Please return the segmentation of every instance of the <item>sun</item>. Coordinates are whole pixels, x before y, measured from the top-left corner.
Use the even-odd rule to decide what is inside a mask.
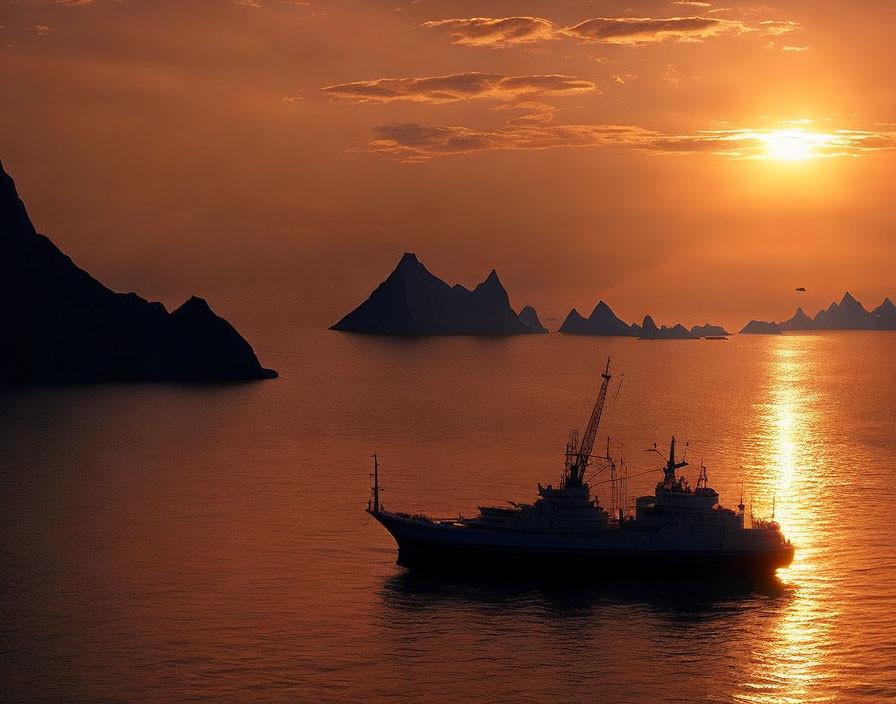
[[[789,162],[797,161],[820,157],[824,155],[824,147],[830,144],[832,136],[825,134],[796,129],[778,130],[757,135],[761,143],[766,157]]]

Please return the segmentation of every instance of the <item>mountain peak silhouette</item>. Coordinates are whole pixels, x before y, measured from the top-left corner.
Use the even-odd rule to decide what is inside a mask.
[[[191,297],[186,301],[175,311],[189,312],[192,314],[205,314],[211,312],[211,308],[205,299],[192,294]]]
[[[762,321],[753,319],[740,330],[740,334],[781,334],[781,330],[777,323],[770,321]]]
[[[518,317],[526,324],[540,331],[549,332],[542,324],[535,308],[530,305],[526,305],[519,312]]]
[[[332,330],[378,334],[407,335],[507,335],[547,332],[542,328],[536,329],[521,319],[510,306],[509,298],[494,269],[472,291],[460,285],[451,286],[427,270],[412,253],[405,253],[391,274],[356,308],[331,327]]]
[[[699,339],[702,335],[697,333],[698,325],[690,331],[680,324],[669,327],[658,328],[650,315],[645,316],[641,325],[635,324],[630,325],[618,318],[607,303],[601,298],[587,319],[583,318],[576,308],[571,309],[559,330],[560,333],[605,336],[635,336],[647,339]],[[728,334],[721,328],[706,324],[707,334]]]
[[[406,275],[416,273],[430,273],[420,261],[414,253],[410,252],[405,252],[400,259],[393,271],[393,273]]]
[[[686,329],[684,326],[679,323],[671,327],[664,325],[658,328],[650,315],[646,315],[643,320],[640,331],[639,338],[642,339],[699,339],[699,336]]]
[[[608,304],[601,299],[587,319],[583,318],[575,308],[571,309],[558,331],[565,334],[575,334],[605,336],[629,336],[633,335],[632,327],[617,317]]]
[[[479,284],[475,287],[474,292],[479,291],[479,292],[488,291],[495,295],[501,295],[508,298],[508,306],[509,304],[509,299],[503,286],[495,269],[492,269],[484,281]]]
[[[779,326],[782,331],[792,331],[813,329],[813,321],[805,312],[802,307],[798,307],[793,317],[786,321],[781,323]]]
[[[787,331],[814,330],[851,330],[874,329],[885,330],[896,329],[896,308],[888,297],[871,313],[847,290],[839,303],[833,302],[825,309],[820,310],[814,318],[810,318],[800,306],[792,318],[780,324],[781,329]]]
[[[896,307],[888,296],[882,303],[869,314],[872,322],[870,327],[880,330],[896,330]]]
[[[871,315],[862,305],[862,304],[847,291],[843,296],[839,304],[834,302],[825,310],[819,312],[812,321],[812,329],[865,329],[871,328],[873,323]]]
[[[691,334],[697,337],[726,337],[730,334],[722,327],[706,323],[707,324],[693,326],[690,330]]]
[[[589,317],[593,319],[599,316],[604,315],[611,314],[615,315],[607,303],[601,298]]]
[[[192,297],[170,315],[161,303],[150,302],[133,293],[115,293],[74,264],[49,238],[36,232],[11,178],[4,170],[0,182],[0,296],[11,303],[3,315],[4,344],[0,349],[0,383],[13,384],[48,383],[75,383],[105,381],[235,381],[276,377],[276,372],[262,368],[251,347],[227,321],[214,314],[204,299]]]

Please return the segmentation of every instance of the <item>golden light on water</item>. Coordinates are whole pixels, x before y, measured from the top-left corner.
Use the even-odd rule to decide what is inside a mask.
[[[824,701],[831,697],[818,697],[818,682],[834,676],[824,651],[830,644],[837,612],[830,610],[826,592],[834,586],[822,573],[819,561],[824,555],[815,538],[814,524],[822,518],[817,515],[815,497],[820,481],[812,448],[820,446],[816,437],[819,418],[815,417],[818,399],[811,394],[809,359],[811,341],[806,338],[781,337],[771,352],[767,398],[760,411],[763,450],[767,464],[758,470],[765,473],[761,513],[770,513],[774,497],[775,518],[797,548],[792,566],[777,571],[790,600],[765,641],[753,648],[753,679],[746,684],[746,694],[739,699],[755,703]]]

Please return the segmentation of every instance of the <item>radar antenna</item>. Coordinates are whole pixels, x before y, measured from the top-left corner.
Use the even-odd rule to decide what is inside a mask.
[[[687,461],[676,462],[675,457],[675,446],[676,440],[672,435],[670,447],[669,456],[663,469],[664,473],[664,478],[662,484],[665,488],[671,488],[676,482],[675,474],[676,470],[688,465]],[[655,453],[662,457],[664,456],[655,446],[645,451]]]

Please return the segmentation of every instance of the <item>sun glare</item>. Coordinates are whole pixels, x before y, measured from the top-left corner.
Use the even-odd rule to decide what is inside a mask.
[[[797,161],[824,156],[824,147],[829,146],[832,140],[832,135],[810,132],[794,129],[792,130],[780,130],[756,135],[762,144],[766,157],[783,161]]]

